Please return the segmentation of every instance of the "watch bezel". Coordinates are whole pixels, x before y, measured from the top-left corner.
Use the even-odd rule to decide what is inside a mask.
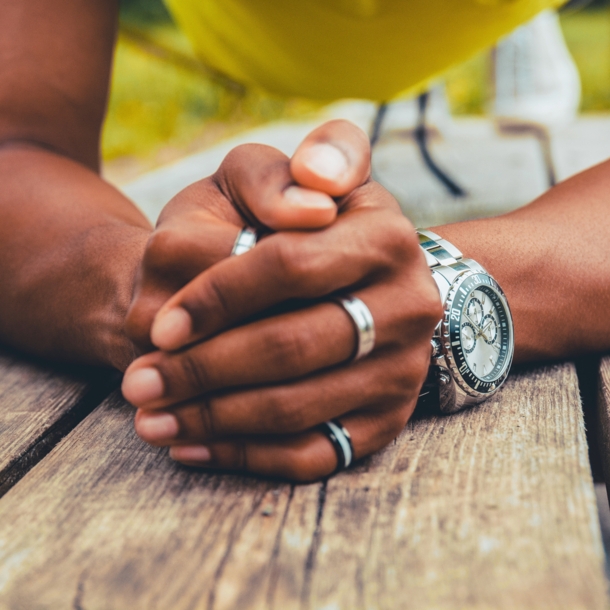
[[[442,355],[450,372],[458,387],[476,402],[480,402],[492,396],[504,383],[510,371],[514,352],[514,332],[512,316],[506,297],[500,286],[492,276],[483,271],[468,271],[457,277],[449,289],[445,302],[444,313],[441,323],[441,345]],[[494,379],[488,382],[477,375],[470,369],[462,352],[462,362],[456,357],[457,347],[451,344],[457,341],[461,343],[460,322],[457,323],[458,329],[452,331],[452,313],[460,295],[460,291],[466,282],[476,282],[475,277],[479,277],[479,285],[485,285],[491,287],[497,294],[506,313],[509,337],[504,367],[501,373]],[[465,379],[460,371],[460,367],[465,364],[475,379],[479,380],[476,389]],[[469,288],[465,293],[464,298],[473,288]],[[462,309],[460,306],[459,315],[461,320]]]

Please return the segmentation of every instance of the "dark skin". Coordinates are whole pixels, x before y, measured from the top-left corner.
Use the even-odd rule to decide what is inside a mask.
[[[18,3],[0,0],[0,201],[3,221],[0,225],[0,340],[30,352],[56,359],[129,368],[123,385],[126,397],[137,407],[136,430],[149,443],[171,447],[171,456],[184,463],[308,480],[328,475],[337,463],[329,442],[312,428],[331,417],[339,417],[352,434],[356,458],[381,448],[401,431],[413,410],[427,368],[430,335],[442,312],[436,291],[411,227],[388,192],[370,180],[367,137],[345,121],[329,123],[307,137],[291,160],[269,147],[242,147],[230,154],[214,176],[194,184],[168,203],[155,230],[130,201],[99,177],[99,136],[104,114],[117,17],[117,2],[103,0],[24,0]],[[555,188],[528,207],[501,217],[433,229],[490,270],[508,295],[515,321],[516,360],[555,359],[610,348],[610,324],[606,323],[606,304],[610,295],[610,221],[606,201],[610,186],[610,166],[605,163]],[[376,350],[365,360],[349,363],[356,339],[348,316],[326,297],[344,291],[358,295],[370,308],[377,324]],[[250,253],[227,259],[239,228],[252,223],[265,226],[269,233]],[[269,316],[269,308],[291,298],[316,299],[308,308]]]

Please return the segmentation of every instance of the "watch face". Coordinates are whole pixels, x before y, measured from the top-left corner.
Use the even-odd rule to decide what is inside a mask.
[[[453,367],[467,387],[479,394],[487,394],[494,391],[504,381],[512,360],[513,348],[513,333],[512,320],[505,297],[498,285],[488,274],[476,273],[467,276],[457,285],[449,306],[448,319],[451,358]]]

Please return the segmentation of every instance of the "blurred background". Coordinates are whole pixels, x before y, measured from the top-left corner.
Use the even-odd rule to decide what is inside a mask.
[[[121,0],[121,29],[117,47],[109,109],[103,136],[103,155],[106,173],[114,182],[125,183],[144,172],[211,146],[220,141],[250,128],[281,118],[308,118],[320,110],[313,102],[279,99],[254,90],[244,90],[208,71],[195,60],[187,39],[174,25],[161,0]],[[567,45],[580,73],[582,92],[580,109],[582,113],[602,113],[610,111],[610,0],[595,0],[582,8],[582,2],[575,2],[560,14],[560,21]],[[446,96],[453,116],[484,115],[488,109],[491,92],[491,54],[486,52],[451,70],[445,80]]]

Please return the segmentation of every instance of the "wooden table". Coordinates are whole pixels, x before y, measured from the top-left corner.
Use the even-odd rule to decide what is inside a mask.
[[[607,609],[604,560],[575,365],[568,362],[513,371],[503,391],[484,405],[449,417],[421,416],[414,418],[391,446],[326,482],[298,486],[250,477],[209,474],[175,465],[164,452],[141,443],[132,429],[133,410],[117,392],[118,378],[106,372],[72,370],[35,362],[4,350],[0,357],[0,610],[237,609],[248,608],[303,609]],[[603,360],[600,370],[600,435],[610,430],[610,360]],[[376,153],[379,173],[390,172],[382,147]],[[430,195],[437,209],[450,204]],[[480,206],[473,194],[467,203],[451,205]],[[501,152],[501,141],[493,135],[494,146]]]

